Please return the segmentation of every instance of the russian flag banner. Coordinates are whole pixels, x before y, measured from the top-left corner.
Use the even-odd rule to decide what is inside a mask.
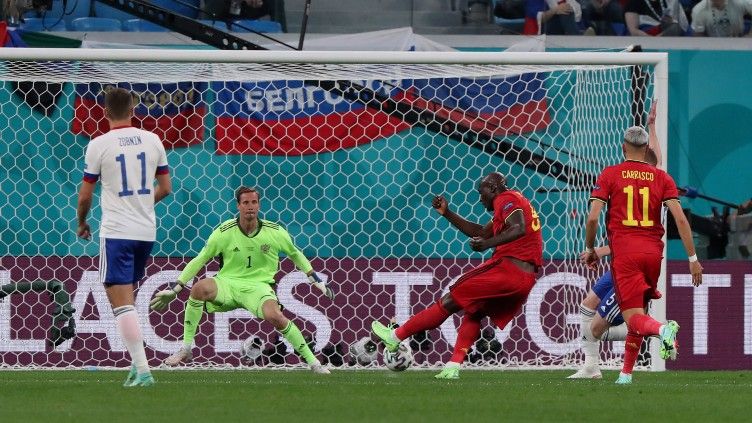
[[[340,150],[366,144],[395,134],[417,124],[402,112],[391,113],[387,110],[408,109],[424,116],[427,111],[441,121],[456,123],[472,131],[497,136],[528,133],[547,127],[551,121],[547,108],[544,73],[528,73],[495,78],[478,79],[444,78],[417,80],[373,81],[347,81],[347,86],[360,88],[357,94],[343,96],[342,91],[330,88],[337,84],[294,81],[241,82],[212,82],[212,89],[218,94],[212,110],[216,117],[217,154],[224,155],[256,154],[261,155],[306,155]]]
[[[213,88],[218,96],[212,108],[217,117],[217,154],[229,155],[244,154],[275,155],[307,155],[350,148],[392,135],[410,127],[407,123],[382,111],[346,99],[321,87],[301,81],[275,81],[271,82],[231,82],[213,83]],[[360,82],[370,89],[390,97],[402,91],[400,85],[392,86],[379,82]]]
[[[104,108],[104,93],[113,86],[127,89],[133,93],[135,102],[133,126],[156,133],[162,140],[166,148],[185,147],[203,142],[205,130],[204,118],[208,109],[202,98],[209,84],[205,82],[181,82],[176,83],[124,83],[110,84],[98,83],[76,84],[75,109],[74,118],[71,125],[71,131],[75,134],[81,134],[91,137],[96,137],[108,131],[109,127]]]

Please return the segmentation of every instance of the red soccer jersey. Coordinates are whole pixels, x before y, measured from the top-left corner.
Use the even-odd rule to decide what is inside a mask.
[[[494,237],[506,228],[506,220],[512,212],[519,210],[523,212],[525,224],[525,235],[511,242],[497,246],[493,254],[494,258],[505,256],[512,257],[541,266],[542,262],[542,252],[543,246],[541,232],[541,223],[538,215],[530,203],[520,192],[508,190],[496,196],[493,203],[494,210],[493,225],[493,231]]]
[[[662,240],[664,229],[661,219],[662,206],[665,201],[678,198],[678,190],[672,177],[662,170],[643,162],[628,160],[623,163],[605,168],[599,176],[591,196],[591,200],[599,200],[607,204],[606,224],[610,246],[615,255],[622,253],[653,253],[662,255],[664,246]]]

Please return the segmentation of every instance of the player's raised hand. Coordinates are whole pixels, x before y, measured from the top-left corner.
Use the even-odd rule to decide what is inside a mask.
[[[83,222],[78,224],[77,231],[77,236],[83,239],[90,240],[91,238],[91,233],[89,224],[85,221]]]
[[[690,268],[690,272],[692,276],[692,284],[696,287],[702,284],[702,272],[703,268],[700,263],[698,260],[689,263]]]
[[[432,203],[432,207],[437,210],[438,213],[443,216],[447,211],[448,207],[448,203],[445,197],[438,195],[433,198]]]
[[[654,125],[656,120],[657,110],[657,101],[653,101],[651,108],[649,112],[647,121],[647,125]]]
[[[315,288],[316,288],[324,295],[331,300],[335,299],[334,298],[334,293],[332,289],[320,278],[316,272],[311,272],[308,276],[309,280]]]

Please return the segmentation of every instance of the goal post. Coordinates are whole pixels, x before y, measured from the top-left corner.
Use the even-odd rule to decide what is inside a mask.
[[[490,255],[471,252],[465,237],[432,210],[431,197],[444,194],[455,212],[483,224],[492,217],[478,204],[477,183],[486,173],[497,170],[508,177],[509,185],[531,199],[542,219],[545,266],[526,306],[505,330],[486,326],[470,357],[470,365],[485,367],[568,367],[580,363],[577,306],[597,275],[576,262],[582,247],[587,200],[599,170],[620,161],[623,130],[635,121],[634,110],[648,110],[653,99],[658,99],[658,136],[666,163],[667,93],[667,54],[651,53],[324,52],[55,49],[0,49],[0,121],[3,137],[0,186],[6,197],[0,217],[6,229],[0,232],[0,285],[32,282],[31,286],[62,286],[69,296],[43,291],[0,290],[0,364],[8,368],[125,367],[129,362],[97,274],[98,239],[88,243],[74,237],[75,205],[87,140],[109,130],[103,113],[103,92],[117,85],[133,91],[135,102],[133,125],[157,132],[165,144],[174,186],[173,194],[156,206],[158,232],[153,255],[136,297],[150,364],[157,365],[181,345],[184,293],[163,313],[147,309],[152,295],[176,278],[183,266],[201,250],[211,230],[235,214],[234,189],[243,183],[261,190],[261,217],[284,225],[318,272],[330,280],[338,295],[334,302],[317,295],[289,260],[284,259],[275,285],[286,312],[309,338],[317,355],[335,364],[350,345],[369,335],[371,320],[402,322],[438,299],[459,276]],[[295,366],[300,361],[269,325],[238,309],[203,317],[196,339],[193,367]],[[435,366],[449,359],[460,320],[451,317],[441,327],[411,341],[417,365]],[[64,305],[76,323],[76,336],[53,349],[48,343],[52,328],[66,319],[51,316]],[[634,98],[631,87],[632,72],[637,65],[647,76],[644,97]],[[255,335],[265,351],[258,357],[240,357],[241,345]],[[607,363],[617,361],[624,348],[605,345],[601,359]],[[641,362],[653,370],[664,370],[655,344],[651,356]],[[665,319],[665,298],[652,306],[653,315]],[[91,218],[92,228],[98,228],[100,213],[96,196]],[[216,272],[219,264],[212,261],[204,274]],[[660,289],[665,293],[665,260]]]

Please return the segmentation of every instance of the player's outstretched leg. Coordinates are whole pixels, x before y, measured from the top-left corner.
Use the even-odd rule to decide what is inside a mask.
[[[183,346],[175,353],[165,359],[164,364],[171,367],[192,361],[192,346],[198,326],[203,314],[203,310],[205,302],[190,297],[186,303],[184,315],[184,325]]]
[[[144,348],[143,338],[135,308],[132,304],[128,304],[112,308],[115,317],[116,323],[132,361],[132,366],[137,374],[136,378],[141,377],[151,376]]]
[[[660,328],[660,337],[661,341],[660,352],[661,357],[665,360],[670,359],[675,360],[678,354],[678,345],[676,338],[678,331],[680,327],[676,321],[670,320]]]
[[[329,369],[322,365],[311,350],[300,330],[293,322],[288,320],[286,325],[280,332],[286,340],[288,340],[295,350],[304,360],[310,367],[313,372],[317,374],[330,374]]]
[[[373,321],[371,325],[373,333],[384,343],[386,349],[392,352],[396,352],[399,348],[400,340],[395,337],[394,330],[388,327],[377,321]]]

